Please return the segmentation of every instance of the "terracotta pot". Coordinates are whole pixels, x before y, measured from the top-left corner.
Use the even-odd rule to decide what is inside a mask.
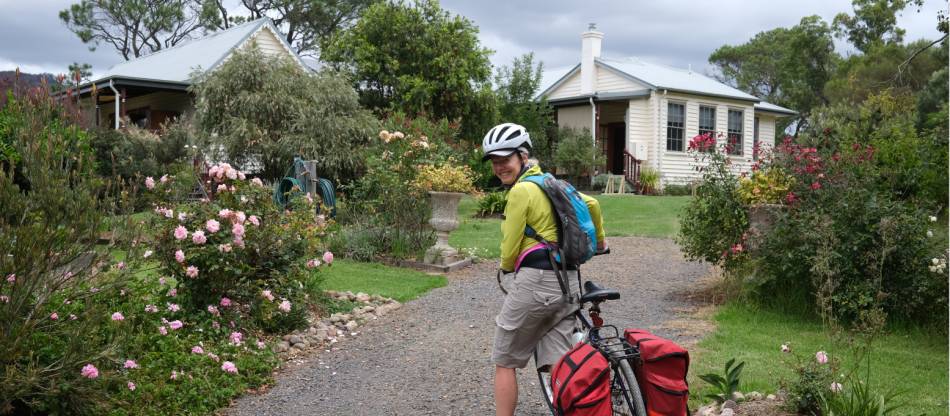
[[[458,228],[457,211],[460,200],[464,194],[456,192],[441,192],[429,191],[432,209],[432,215],[428,223],[436,230],[437,242],[426,251],[424,262],[432,264],[446,265],[458,261],[458,251],[449,245],[448,240],[450,232]]]

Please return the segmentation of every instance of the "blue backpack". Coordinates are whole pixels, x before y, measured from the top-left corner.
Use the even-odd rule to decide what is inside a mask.
[[[574,187],[566,181],[560,180],[548,173],[524,177],[522,180],[536,184],[542,189],[552,205],[555,215],[558,239],[556,244],[545,241],[530,227],[526,227],[525,234],[545,244],[553,245],[559,249],[556,259],[565,266],[578,266],[584,263],[593,256],[597,248],[596,230],[594,226],[588,206]]]

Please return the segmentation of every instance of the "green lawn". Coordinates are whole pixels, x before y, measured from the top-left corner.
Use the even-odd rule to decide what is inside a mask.
[[[361,292],[389,297],[404,302],[417,298],[433,288],[441,287],[447,285],[447,279],[443,276],[435,276],[414,270],[388,266],[376,263],[362,263],[341,259],[333,262],[332,266],[319,268],[320,272],[325,278],[323,288],[327,290]]]
[[[789,342],[794,352],[807,359],[813,359],[817,351],[824,350],[832,357],[841,358],[843,370],[856,365],[855,350],[842,341],[834,341],[820,322],[807,322],[797,317],[766,310],[760,310],[748,305],[733,304],[721,307],[714,318],[719,328],[694,348],[690,373],[690,382],[695,398],[704,395],[705,384],[696,375],[712,372],[721,373],[723,364],[731,358],[746,362],[739,390],[775,393],[782,379],[792,380],[793,373],[783,360],[791,360],[791,356],[780,352],[781,343]],[[907,404],[900,414],[948,415],[948,369],[947,337],[920,329],[895,329],[875,340],[871,358],[871,387],[882,392],[892,388],[905,392],[901,400]],[[692,408],[699,403],[694,400]]]
[[[596,195],[600,203],[604,219],[604,226],[608,236],[639,236],[672,238],[679,231],[678,214],[691,198],[684,196],[666,197],[660,196],[613,195]],[[477,207],[476,199],[466,196],[461,202],[459,208],[460,227],[450,235],[450,244],[455,247],[470,250],[482,258],[499,258],[500,219],[486,219],[474,217]]]

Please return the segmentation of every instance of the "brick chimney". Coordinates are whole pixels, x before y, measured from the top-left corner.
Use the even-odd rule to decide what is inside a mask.
[[[586,32],[582,33],[581,81],[581,94],[587,95],[592,94],[597,90],[596,79],[596,68],[594,64],[595,58],[599,58],[601,54],[601,45],[604,34],[596,30],[596,23],[591,23]]]

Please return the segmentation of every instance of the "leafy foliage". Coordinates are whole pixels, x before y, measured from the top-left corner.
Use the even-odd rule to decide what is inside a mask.
[[[592,176],[595,170],[604,164],[604,156],[592,143],[589,129],[559,128],[557,138],[557,146],[555,151],[554,160],[558,168],[562,169],[573,178],[578,178],[584,175]]]
[[[894,390],[882,394],[875,391],[869,383],[852,379],[848,383],[848,388],[842,387],[843,392],[834,392],[821,395],[820,406],[821,414],[827,416],[884,416],[897,414],[902,406],[898,401],[900,395]]]
[[[260,176],[272,181],[284,175],[295,156],[317,161],[318,175],[336,181],[352,180],[364,167],[359,153],[351,151],[368,143],[377,123],[369,112],[360,108],[356,94],[343,78],[328,70],[313,75],[288,59],[265,56],[256,46],[234,53],[226,63],[212,73],[200,74],[190,89],[196,97],[195,122],[203,149],[213,160],[226,160],[246,169],[260,165]]]
[[[885,43],[901,43],[905,31],[897,26],[897,13],[912,4],[919,7],[923,4],[923,0],[852,0],[854,15],[843,13],[836,15],[833,22],[836,36],[846,38],[859,50],[866,53],[873,47]]]
[[[419,166],[413,185],[420,190],[442,192],[455,192],[470,193],[474,191],[473,184],[473,174],[471,170],[468,166],[456,166],[451,159],[450,161],[441,165],[425,165]]]
[[[166,126],[160,135],[133,125],[121,130],[105,129],[94,130],[90,134],[90,143],[95,153],[97,173],[104,177],[117,176],[127,181],[135,180],[145,176],[159,177],[167,172],[177,170],[176,165],[185,161],[188,155],[186,148],[192,136],[188,122],[176,122]]]
[[[554,166],[554,150],[556,146],[554,139],[557,127],[554,122],[554,110],[547,102],[546,97],[536,102],[535,97],[539,92],[544,63],[538,62],[535,66],[535,58],[533,52],[514,58],[511,66],[501,66],[496,72],[495,79],[498,115],[498,122],[512,122],[524,126],[528,131],[532,141],[532,148],[531,155],[538,160],[541,166]]]
[[[498,192],[492,192],[484,194],[482,197],[478,198],[476,214],[482,216],[490,216],[503,213],[507,202],[507,191],[500,191]]]
[[[738,195],[742,203],[747,204],[774,204],[781,203],[785,198],[790,190],[791,184],[791,179],[781,169],[770,169],[766,171],[756,169],[750,176],[740,178],[739,183]]]
[[[711,385],[719,393],[711,393],[706,396],[720,403],[732,399],[739,386],[741,373],[745,365],[745,362],[741,362],[733,367],[735,363],[735,357],[725,363],[724,371],[722,375],[714,373],[699,375],[699,378]]]

